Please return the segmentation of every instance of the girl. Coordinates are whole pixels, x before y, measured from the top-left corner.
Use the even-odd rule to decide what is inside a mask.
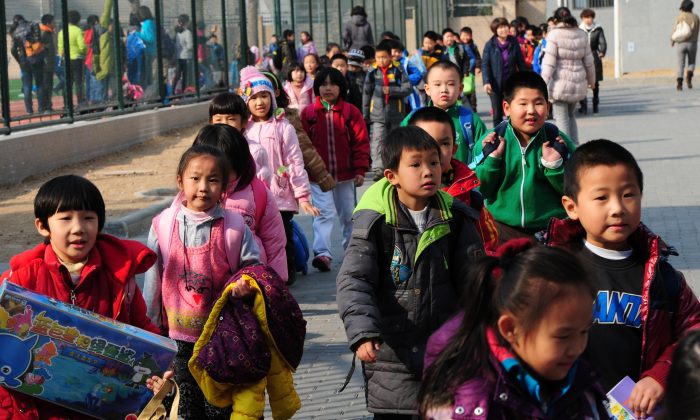
[[[287,266],[285,250],[285,242],[280,240],[284,233],[284,228],[278,207],[272,194],[256,176],[256,167],[247,142],[244,136],[237,130],[228,125],[222,124],[210,124],[201,128],[194,141],[193,146],[202,144],[215,147],[222,151],[227,158],[230,166],[229,180],[225,195],[224,207],[240,214],[251,231],[260,250],[260,261],[274,269],[283,280],[287,281]]]
[[[305,56],[302,62],[307,74],[313,79],[314,79],[320,67],[320,61],[319,57],[315,54],[310,54]]]
[[[278,108],[283,109],[285,117],[294,128],[298,138],[299,143],[303,156],[305,168],[309,176],[311,182],[318,183],[322,191],[329,191],[335,187],[335,180],[329,173],[323,160],[314,147],[309,137],[303,128],[298,110],[289,107],[289,98],[287,94],[281,87],[280,81],[273,73],[267,72],[262,72],[274,86],[275,97]]]
[[[347,247],[352,230],[352,215],[355,205],[355,187],[363,184],[365,174],[369,168],[369,141],[365,123],[359,110],[345,101],[347,89],[345,78],[341,72],[333,68],[322,68],[314,82],[315,103],[304,110],[302,114],[302,123],[312,142],[337,182],[332,192],[323,192],[318,184],[312,183],[311,187],[313,199],[320,211],[320,216],[313,220],[314,240],[313,246],[314,256],[312,265],[321,271],[331,271],[331,235],[337,212],[341,224],[343,249]]]
[[[305,31],[301,31],[300,36],[301,45],[297,51],[297,56],[298,60],[303,61],[306,56],[310,54],[317,55],[317,49],[313,40],[309,32]]]
[[[307,75],[305,68],[301,65],[297,63],[293,63],[290,67],[284,87],[284,90],[289,97],[290,103],[288,108],[296,109],[300,114],[305,107],[312,103],[314,99],[313,92],[313,79]]]
[[[189,148],[182,156],[177,171],[177,183],[180,193],[173,205],[154,218],[149,234],[148,245],[158,256],[158,263],[145,274],[144,293],[150,319],[177,342],[178,351],[173,362],[175,379],[180,386],[181,396],[179,407],[180,415],[185,418],[200,418],[203,412],[209,418],[229,418],[231,408],[217,408],[206,402],[200,388],[190,373],[187,364],[212,308],[230,277],[243,267],[260,261],[259,251],[251,232],[240,215],[221,206],[221,200],[227,184],[230,171],[227,159],[218,149],[203,144]],[[250,295],[251,289],[240,281],[234,291],[234,298]]]
[[[424,381],[419,395],[420,411],[426,418],[441,419],[464,414],[486,419],[539,418],[610,418],[601,402],[605,399],[604,391],[597,383],[591,369],[577,358],[586,348],[588,331],[592,321],[592,306],[595,290],[579,259],[561,248],[536,246],[526,238],[508,241],[497,252],[498,257],[484,257],[468,271],[469,291],[463,295],[463,312],[450,320],[431,336],[426,349]]]
[[[288,273],[288,281],[295,282],[294,244],[292,238],[292,218],[301,206],[302,211],[313,216],[319,216],[318,210],[309,202],[311,193],[308,176],[305,170],[302,155],[294,128],[284,117],[284,111],[278,112],[272,83],[254,67],[248,66],[241,70],[240,96],[244,99],[251,114],[245,131],[246,139],[259,143],[267,152],[271,176],[270,189],[281,212],[287,240],[286,249]]]

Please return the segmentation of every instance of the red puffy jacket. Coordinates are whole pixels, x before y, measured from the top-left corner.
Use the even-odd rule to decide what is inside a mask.
[[[361,113],[356,107],[340,99],[328,111],[321,102],[318,96],[313,104],[305,108],[301,114],[302,125],[309,136],[315,149],[322,158],[330,174],[338,181],[346,181],[352,179],[357,175],[364,175],[369,168],[369,140],[366,126]]]
[[[667,260],[668,256],[678,254],[642,224],[628,239],[634,250],[646,256],[645,275],[643,280],[641,313],[642,321],[642,354],[640,378],[650,376],[665,388],[667,376],[671,365],[673,351],[678,343],[688,331],[700,328],[700,303],[680,272],[673,270]],[[545,237],[547,245],[570,248],[581,244],[585,234],[584,229],[578,221],[568,219],[560,220],[552,218]]]
[[[100,234],[81,273],[81,277],[74,291],[74,302],[71,301],[71,279],[67,270],[59,261],[51,246],[43,244],[15,256],[10,260],[10,270],[3,273],[0,279],[8,278],[14,283],[31,290],[81,307],[128,324],[159,334],[159,330],[146,315],[146,305],[140,290],[131,281],[136,274],[143,273],[156,262],[157,256],[148,248],[139,242],[119,239],[110,235]],[[0,420],[11,419],[82,419],[86,417],[41,400],[0,387]]]

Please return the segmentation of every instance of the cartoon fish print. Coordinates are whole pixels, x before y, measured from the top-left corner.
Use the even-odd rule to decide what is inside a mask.
[[[11,388],[16,388],[23,383],[18,379],[26,373],[31,366],[32,362],[32,349],[36,344],[39,338],[36,334],[23,339],[13,335],[4,333],[0,333],[0,348],[4,350],[0,354],[0,383]]]

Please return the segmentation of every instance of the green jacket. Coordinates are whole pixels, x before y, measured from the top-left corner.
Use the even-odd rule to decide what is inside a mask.
[[[84,41],[84,33],[78,26],[70,24],[68,26],[68,32],[70,52],[70,60],[76,60],[74,59],[84,58],[87,51],[87,47]],[[63,35],[63,29],[58,34],[57,42],[58,46],[58,52],[59,56],[63,56],[64,52]]]
[[[376,363],[364,364],[368,410],[375,413],[417,414],[417,399],[425,349],[429,336],[455,313],[458,307],[458,296],[467,287],[464,273],[478,256],[484,255],[483,245],[474,225],[478,213],[440,190],[428,203],[428,215],[426,229],[419,234],[413,220],[398,199],[397,189],[384,178],[370,187],[363,195],[353,215],[353,230],[337,280],[337,303],[340,316],[343,321],[350,348],[354,351],[363,340],[376,339],[382,342],[382,349],[378,354]]]
[[[469,147],[465,138],[464,130],[461,126],[461,122],[459,116],[460,109],[462,106],[461,102],[458,102],[446,110],[446,111],[451,118],[455,127],[457,138],[454,140],[458,147],[457,151],[454,156],[454,158],[466,164],[471,162],[473,154]],[[476,112],[472,112],[472,125],[473,141],[475,145],[481,138],[487,134],[487,128]],[[406,126],[413,112],[405,117],[400,126]],[[428,106],[432,106],[432,102],[428,101]]]
[[[527,146],[524,153],[510,123],[506,131],[504,156],[500,158],[488,157],[474,169],[481,183],[480,191],[485,199],[485,203],[495,220],[510,226],[535,230],[546,228],[551,217],[565,218],[566,214],[562,205],[564,165],[556,169],[547,169],[541,164],[542,146],[546,139],[545,129],[541,129]],[[574,151],[575,145],[564,133],[560,133],[570,152]],[[480,141],[474,147],[473,156],[481,155],[482,145]]]

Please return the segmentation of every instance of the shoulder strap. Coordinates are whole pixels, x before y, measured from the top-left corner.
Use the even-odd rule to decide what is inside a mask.
[[[463,106],[459,106],[459,114],[460,126],[462,130],[470,150],[473,149],[475,141],[473,131],[473,114],[471,110]]]
[[[166,260],[170,250],[171,236],[176,217],[176,211],[177,207],[171,206],[163,211],[153,219],[153,225],[158,241],[158,246],[164,262]]]
[[[240,215],[232,210],[224,209],[224,217],[223,230],[225,251],[230,271],[234,273],[238,271],[241,261],[239,261],[243,236],[245,227],[245,223]],[[229,244],[233,242],[234,236],[238,232],[240,235],[240,239],[237,250],[229,248]],[[256,217],[258,211],[256,207]]]
[[[255,224],[256,230],[259,229],[261,221],[267,205],[267,188],[258,178],[254,178],[251,182],[251,187],[253,191],[255,206]]]
[[[552,147],[561,155],[564,162],[565,162],[569,159],[570,153],[566,144],[560,143],[554,140],[560,135],[560,131],[556,125],[551,123],[545,122],[544,128],[545,130],[546,139],[552,141]]]

